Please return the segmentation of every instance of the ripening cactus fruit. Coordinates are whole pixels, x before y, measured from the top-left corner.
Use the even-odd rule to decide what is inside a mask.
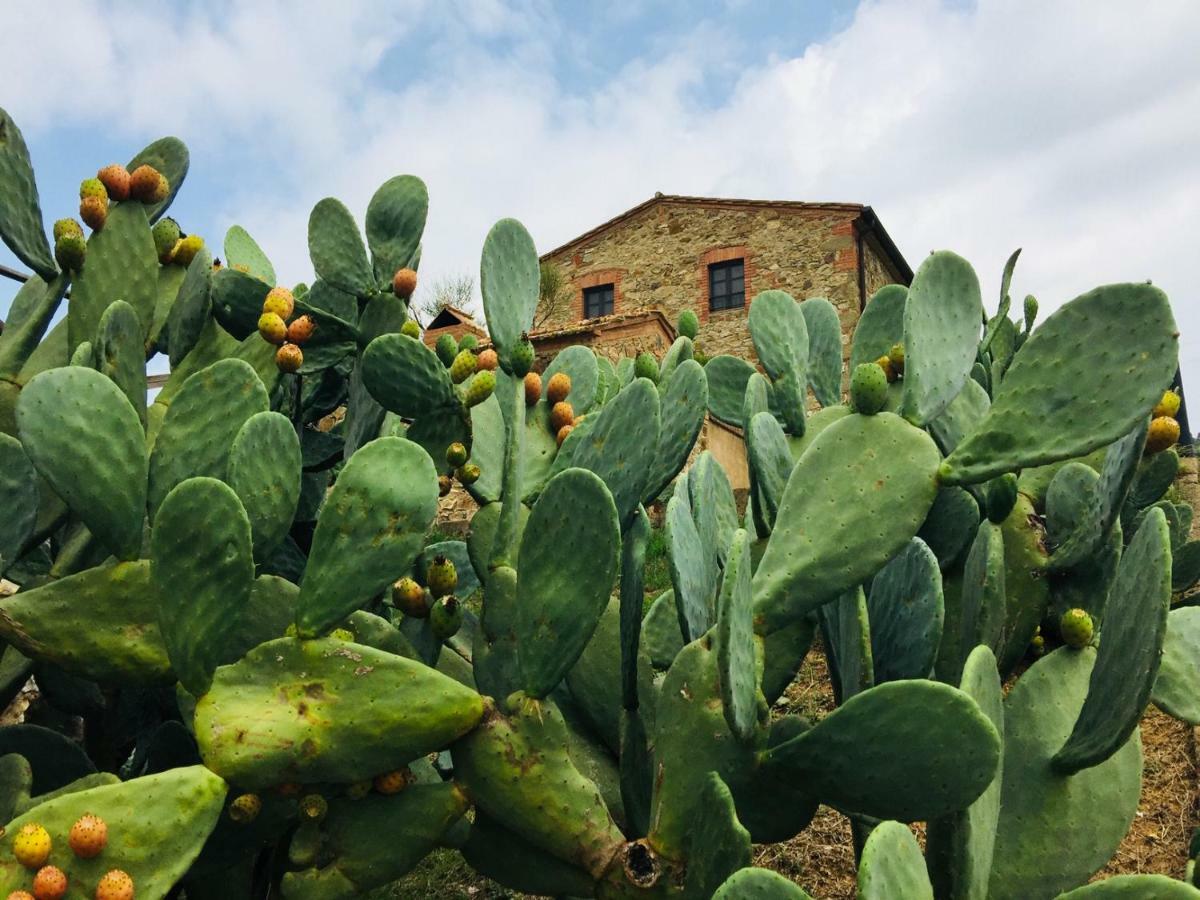
[[[524,382],[525,402],[528,407],[534,405],[539,401],[542,391],[542,383],[541,376],[535,372],[528,372],[524,377]]]
[[[262,808],[261,798],[255,793],[247,793],[238,796],[231,803],[229,809],[229,816],[235,822],[241,824],[248,824],[254,821],[260,813]]]
[[[32,894],[23,890],[14,890],[8,894],[6,900],[35,900]]]
[[[1087,646],[1091,643],[1094,632],[1094,626],[1092,618],[1084,609],[1073,608],[1066,611],[1062,616],[1059,624],[1061,637],[1065,644],[1077,650]]]
[[[435,557],[428,567],[426,573],[427,586],[434,597],[437,598],[451,594],[457,586],[458,576],[453,562],[443,555],[439,554]]]
[[[394,583],[392,589],[392,605],[406,615],[415,618],[426,618],[429,613],[429,605],[427,601],[425,589],[411,577],[405,576]]]
[[[394,274],[392,282],[392,288],[394,295],[402,299],[407,299],[414,293],[417,283],[417,272],[410,268],[405,267],[397,270]]]
[[[176,243],[171,256],[171,262],[180,266],[187,267],[204,246],[203,238],[198,235],[193,234],[182,238]]]
[[[354,642],[355,638],[354,634],[349,629],[343,628],[335,628],[330,633],[330,638],[346,642]]]
[[[511,363],[512,373],[519,377],[525,377],[531,370],[535,360],[535,352],[532,342],[528,339],[528,334],[523,332],[520,341],[511,353]]]
[[[320,794],[308,794],[303,797],[299,804],[299,810],[302,817],[310,821],[318,822],[324,819],[328,812],[328,801]]]
[[[404,767],[399,769],[378,775],[373,780],[374,791],[381,794],[390,795],[398,794],[415,780],[409,767]]]
[[[877,363],[862,363],[855,367],[851,380],[850,390],[852,407],[859,413],[865,415],[872,415],[880,411],[886,403],[888,394],[888,381],[884,371]]]
[[[494,349],[489,348],[480,352],[477,357],[476,364],[476,371],[495,371],[499,363],[498,355]]]
[[[123,201],[128,198],[130,190],[130,174],[124,165],[113,163],[99,170],[96,177],[103,185],[109,198],[115,201]]]
[[[420,328],[415,319],[407,319],[401,327],[401,333],[414,339],[419,339],[420,335]]]
[[[68,887],[68,880],[66,874],[59,868],[52,865],[42,867],[36,874],[33,883],[33,894],[36,900],[59,900],[66,895]]]
[[[315,322],[309,315],[301,315],[291,322],[287,327],[287,340],[292,343],[299,345],[306,343],[312,336],[315,330]]]
[[[90,859],[100,854],[106,848],[108,835],[106,822],[101,818],[87,812],[74,823],[69,833],[68,843],[75,855],[81,858]]]
[[[1044,638],[1039,633],[1032,638],[1030,646],[1030,651],[1035,658],[1039,658],[1044,655],[1046,651]]]
[[[459,340],[459,350],[469,350],[474,351],[478,344],[478,338],[473,334],[467,333]]]
[[[440,475],[438,479],[439,497],[445,497],[450,493],[453,487],[453,480],[447,475]]]
[[[97,178],[89,178],[83,180],[80,185],[79,192],[80,201],[90,198],[95,198],[107,201],[109,196],[102,181]]]
[[[904,371],[905,357],[905,349],[903,343],[898,342],[891,347],[888,353],[888,358],[894,371],[898,375],[902,375]]]
[[[574,424],[566,424],[557,431],[556,436],[556,445],[561,448],[561,447],[574,428]]]
[[[677,326],[677,330],[679,334],[693,340],[696,338],[699,328],[699,321],[695,312],[690,309],[686,309],[679,315]]]
[[[278,314],[273,312],[263,312],[258,321],[258,331],[261,337],[269,343],[275,345],[282,345],[288,339],[288,326]]]
[[[477,481],[481,474],[481,470],[479,466],[473,463],[467,463],[456,470],[455,475],[461,484],[466,485],[472,484]]]
[[[296,373],[303,364],[303,354],[300,347],[291,343],[285,343],[276,351],[276,363],[279,370],[285,373]]]
[[[464,398],[464,402],[468,408],[473,407],[485,401],[493,394],[496,382],[494,373],[488,369],[476,373],[468,385]]]
[[[574,424],[574,414],[572,405],[565,401],[561,401],[554,404],[551,410],[550,417],[550,423],[551,429],[556,435],[563,427]]]
[[[452,467],[456,468],[465,464],[469,458],[467,449],[464,444],[456,441],[447,446],[446,453],[446,461]]]
[[[1167,416],[1161,416],[1153,419],[1150,424],[1147,436],[1144,453],[1150,455],[1160,452],[1174,445],[1179,439],[1181,432],[1179,424],[1174,418]]]
[[[13,853],[18,862],[27,868],[34,869],[43,865],[49,857],[52,847],[51,837],[47,831],[42,825],[35,823],[30,823],[23,826],[13,840]]]
[[[129,193],[129,198],[148,204],[156,204],[164,200],[169,192],[169,184],[166,178],[154,167],[147,165],[141,165],[130,174]]]
[[[657,362],[652,354],[647,352],[643,352],[638,354],[635,361],[634,370],[635,377],[641,378],[645,378],[653,382],[657,382],[659,371]]]
[[[62,238],[70,236],[77,237],[83,237],[83,231],[79,222],[72,218],[67,217],[58,220],[54,223],[53,230],[53,236],[55,241],[61,240]]]
[[[65,271],[79,272],[83,267],[85,261],[87,247],[86,242],[82,236],[67,235],[56,240],[54,249],[55,259],[61,269]]]
[[[564,401],[569,394],[571,389],[571,379],[566,373],[560,372],[552,376],[546,386],[546,397],[547,401],[551,406]]]
[[[294,296],[290,290],[281,286],[276,286],[269,291],[263,302],[263,312],[273,312],[285,321],[291,317],[294,310]]]
[[[460,384],[476,371],[476,355],[469,349],[461,349],[456,355],[450,367],[450,376],[453,384]]]
[[[442,334],[437,340],[435,346],[435,353],[442,362],[444,366],[448,368],[452,366],[458,354],[458,344],[452,335],[448,334]]]
[[[460,602],[452,595],[437,598],[430,610],[430,620],[431,630],[435,638],[441,641],[445,641],[454,636],[461,626],[463,617]]]
[[[106,197],[89,196],[81,199],[79,211],[80,217],[86,225],[94,231],[102,230],[107,220],[108,208],[108,201]]]
[[[1174,418],[1180,409],[1181,401],[1180,395],[1175,390],[1167,390],[1153,409],[1152,416],[1156,418],[1163,417],[1169,417]]]
[[[133,879],[125,871],[118,869],[113,869],[102,876],[96,887],[95,900],[133,900],[135,893],[135,887]]]
[[[177,222],[169,217],[165,217],[153,225],[152,233],[159,262],[165,265],[171,262],[176,245],[182,238],[181,230]]]
[[[892,383],[896,381],[898,377],[887,354],[876,359],[875,364],[879,366],[884,372],[888,383]]]

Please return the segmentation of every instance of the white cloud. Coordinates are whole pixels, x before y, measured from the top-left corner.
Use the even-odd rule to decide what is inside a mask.
[[[712,60],[712,23],[698,22],[692,33],[655,39],[658,54],[629,63],[606,83],[580,89],[559,79],[561,54],[590,48],[549,3],[509,7],[495,0],[431,5],[413,4],[229,4],[219,16],[193,14],[172,22],[130,5],[117,16],[95,12],[93,3],[56,4],[52,14],[70,59],[44,76],[45,13],[9,13],[0,43],[0,79],[29,86],[10,107],[27,128],[46,127],[68,115],[110,117],[123,108],[129,126],[203,134],[197,155],[231,142],[260,142],[262,157],[280,168],[278,182],[232,185],[220,227],[238,220],[258,236],[289,280],[308,278],[305,235],[308,210],[321,195],[336,194],[360,215],[375,186],[398,171],[420,174],[429,184],[432,201],[422,268],[425,278],[476,269],[481,240],[492,222],[508,214],[523,219],[543,249],[559,244],[655,192],[871,202],[914,266],[931,247],[951,247],[974,262],[993,305],[1001,266],[1014,246],[1024,247],[1013,293],[1036,293],[1046,310],[1099,283],[1151,278],[1173,297],[1190,382],[1200,386],[1200,308],[1191,302],[1192,242],[1200,224],[1200,12],[1191,1],[1042,3],[1038,0],[984,0],[971,7],[924,2],[866,2],[844,29],[793,58],[765,58],[732,74],[726,61]],[[427,52],[427,67],[405,67],[415,41]],[[758,14],[752,4],[737,8],[736,18]]]

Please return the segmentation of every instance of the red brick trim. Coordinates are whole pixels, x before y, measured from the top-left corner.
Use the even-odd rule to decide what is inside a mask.
[[[574,305],[575,320],[580,321],[585,321],[583,294],[585,289],[611,283],[613,287],[613,307],[612,314],[618,314],[622,312],[621,282],[626,273],[625,269],[615,268],[595,270],[584,275],[578,276],[574,279],[576,294]]]
[[[743,245],[709,248],[700,255],[698,261],[698,292],[697,313],[701,323],[707,323],[710,317],[709,268],[710,264],[739,259],[743,260],[744,268],[744,283],[746,302],[745,308],[717,312],[717,316],[744,314],[751,302],[753,295],[752,284],[756,274],[753,261],[753,254],[747,246]]]

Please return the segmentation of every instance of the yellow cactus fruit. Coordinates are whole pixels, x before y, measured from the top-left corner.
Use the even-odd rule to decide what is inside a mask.
[[[294,308],[294,297],[291,291],[284,287],[278,286],[271,289],[264,300],[263,307],[263,312],[273,312],[286,321],[291,318]]]
[[[1150,424],[1144,451],[1145,455],[1152,455],[1173,446],[1179,439],[1181,432],[1178,422],[1169,416],[1160,416],[1153,419]]]
[[[45,828],[39,824],[30,823],[23,826],[15,837],[13,843],[13,853],[18,862],[27,868],[35,869],[43,865],[49,857],[52,847],[52,842],[49,834]]]
[[[1161,417],[1167,417],[1174,418],[1178,413],[1181,403],[1181,398],[1179,394],[1173,390],[1167,390],[1153,409],[1152,416],[1156,418]]]

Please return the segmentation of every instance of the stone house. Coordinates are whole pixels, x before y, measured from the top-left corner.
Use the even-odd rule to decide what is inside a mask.
[[[746,310],[756,292],[781,288],[799,299],[823,295],[835,305],[841,318],[845,345],[869,296],[887,283],[910,283],[913,272],[870,207],[859,204],[738,200],[658,194],[542,256],[542,261],[558,264],[573,289],[568,301],[545,313],[545,324],[532,336],[539,352],[567,343],[587,343],[606,356],[630,355],[644,349],[660,355],[674,337],[674,325],[683,309],[693,309],[701,321],[697,345],[708,356],[725,353],[754,358],[746,322]]]

